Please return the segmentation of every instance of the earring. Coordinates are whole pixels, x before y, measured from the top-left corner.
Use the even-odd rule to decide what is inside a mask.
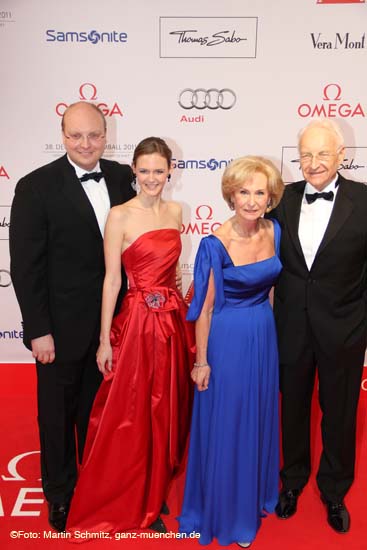
[[[171,174],[168,174],[167,179],[168,182],[170,182],[171,178]]]
[[[268,204],[267,205],[266,211],[269,212],[272,210],[272,200],[269,200]]]
[[[136,193],[137,189],[137,186],[136,175],[134,172],[132,182],[131,181],[131,186]]]
[[[234,210],[234,204],[231,199],[229,199],[228,204],[229,204],[229,208],[232,210]]]

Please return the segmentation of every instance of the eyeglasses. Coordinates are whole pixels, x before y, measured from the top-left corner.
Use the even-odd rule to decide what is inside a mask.
[[[324,151],[317,153],[313,154],[308,152],[300,154],[300,162],[303,164],[308,164],[312,162],[314,158],[318,161],[323,162],[328,162],[334,157],[339,154],[342,149],[342,147],[340,147],[335,153]]]
[[[66,135],[64,131],[64,134],[65,138],[70,140],[72,143],[77,144],[81,142],[84,138],[91,143],[98,143],[102,141],[105,136],[105,134],[104,134],[93,132],[89,134],[85,135],[78,133],[73,133],[69,135]]]

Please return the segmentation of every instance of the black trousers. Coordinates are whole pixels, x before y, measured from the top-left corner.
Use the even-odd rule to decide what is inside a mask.
[[[77,477],[77,464],[81,462],[87,431],[90,412],[97,391],[102,380],[102,376],[96,364],[96,351],[99,343],[97,334],[85,355],[79,360],[66,363],[59,363],[56,356],[55,363],[43,365],[36,362],[38,386],[37,390],[38,402],[38,420],[40,440],[42,484],[44,493],[48,502],[55,503],[67,502],[72,496]]]
[[[322,496],[333,502],[341,502],[352,484],[354,477],[357,411],[363,367],[366,341],[365,337],[350,347],[342,349],[330,356],[323,353],[312,334],[310,328],[308,342],[300,358],[291,364],[280,364],[280,384],[282,396],[282,429],[283,465],[280,475],[285,489],[302,489],[307,483],[311,469],[310,435],[311,404],[316,370],[319,378],[319,402],[322,413],[321,428],[323,447],[317,474],[317,483]]]

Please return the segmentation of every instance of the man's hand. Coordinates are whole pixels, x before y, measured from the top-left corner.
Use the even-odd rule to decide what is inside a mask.
[[[51,334],[47,334],[47,335],[37,338],[31,340],[32,356],[38,361],[43,364],[52,363],[55,359],[55,349],[53,336]]]

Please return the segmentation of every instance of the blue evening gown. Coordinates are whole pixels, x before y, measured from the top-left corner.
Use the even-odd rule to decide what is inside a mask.
[[[208,361],[211,367],[211,375],[208,390],[201,392],[195,391],[188,464],[183,507],[179,520],[180,533],[200,532],[200,544],[209,544],[215,536],[221,546],[240,541],[253,541],[266,512],[273,512],[278,498],[279,446],[278,394],[279,388],[277,343],[274,318],[268,295],[282,268],[279,258],[280,226],[272,219],[274,226],[275,255],[265,260],[241,266],[235,266],[222,242],[213,235],[203,238],[200,244],[195,262],[194,277],[194,298],[188,313],[188,320],[196,320],[200,314],[207,291],[210,269],[214,270],[215,300],[208,343]]]

